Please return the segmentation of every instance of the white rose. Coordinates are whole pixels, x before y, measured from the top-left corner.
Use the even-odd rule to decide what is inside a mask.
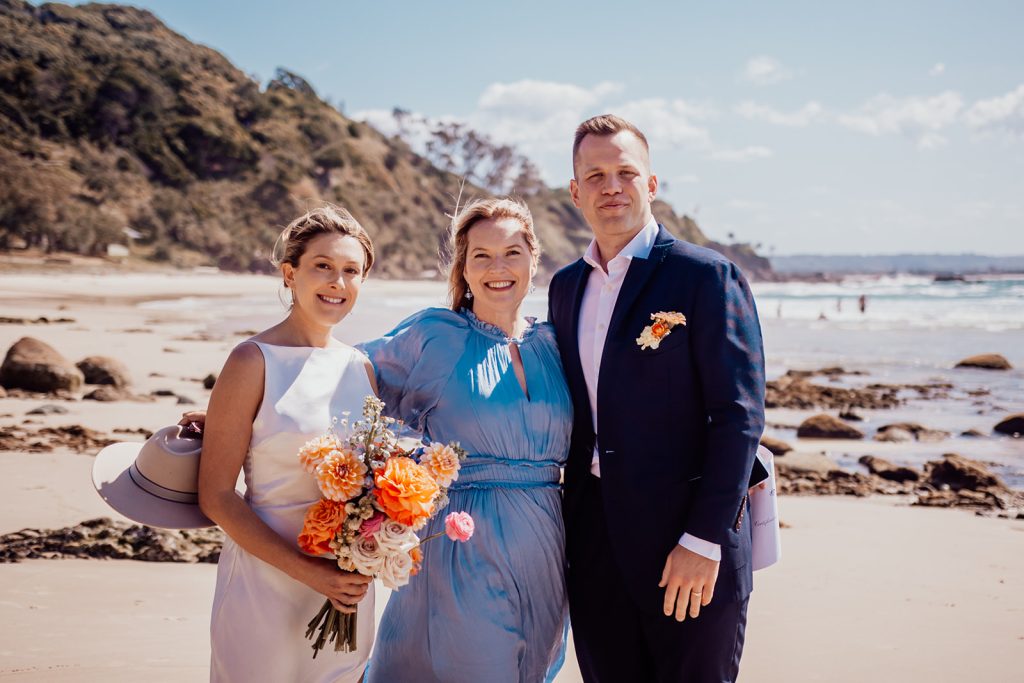
[[[386,520],[374,535],[382,551],[386,554],[393,554],[401,552],[407,552],[418,544],[419,540],[411,528],[393,520]]]
[[[402,552],[389,555],[383,560],[383,567],[379,576],[384,586],[392,590],[395,590],[409,583],[411,571],[414,563],[408,552]]]
[[[350,557],[356,571],[367,576],[376,576],[382,569],[385,558],[376,540],[372,537],[365,537],[359,536],[350,547]]]

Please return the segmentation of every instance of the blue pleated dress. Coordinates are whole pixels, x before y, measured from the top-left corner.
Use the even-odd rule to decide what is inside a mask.
[[[443,537],[424,545],[423,569],[409,584],[392,594],[380,624],[368,676],[369,683],[429,682],[448,683],[534,683],[552,679],[563,662],[568,616],[564,575],[564,539],[559,480],[569,447],[572,409],[551,325],[534,321],[520,340],[510,340],[500,329],[476,318],[469,310],[428,309],[410,317],[383,338],[361,345],[374,365],[385,410],[431,441],[458,442],[470,453],[450,491],[450,506],[421,532],[422,537],[443,530],[446,512],[466,511],[474,517],[476,533],[467,543],[454,543]],[[509,343],[518,343],[530,394],[528,399],[514,374]]]

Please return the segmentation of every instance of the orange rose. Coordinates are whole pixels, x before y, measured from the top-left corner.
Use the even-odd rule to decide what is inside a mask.
[[[345,503],[322,499],[308,508],[305,517],[302,530],[298,537],[298,546],[306,553],[318,555],[332,552],[330,544],[345,520]]]
[[[390,457],[384,467],[375,472],[375,485],[374,493],[380,507],[389,517],[402,524],[409,526],[415,526],[417,522],[428,518],[433,513],[433,500],[440,489],[427,470],[408,457]]]
[[[667,325],[661,322],[655,322],[651,327],[651,332],[654,337],[659,339],[663,337],[666,333],[668,329]]]

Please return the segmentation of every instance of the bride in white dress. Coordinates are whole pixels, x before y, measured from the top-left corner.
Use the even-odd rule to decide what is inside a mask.
[[[200,470],[199,503],[204,513],[223,528],[228,536],[220,558],[211,621],[211,681],[359,682],[373,642],[373,587],[370,578],[340,570],[333,560],[310,557],[299,550],[296,542],[307,508],[320,497],[314,478],[303,470],[295,454],[306,440],[322,434],[344,410],[359,415],[365,395],[375,392],[373,369],[365,357],[331,337],[331,329],[350,312],[373,260],[373,247],[364,229],[344,210],[325,208],[313,210],[291,223],[282,235],[280,269],[293,301],[287,319],[238,345],[231,353],[215,385],[207,413]],[[306,624],[319,610],[326,595],[343,612],[359,611],[356,652],[336,652],[329,645],[313,660],[311,642],[305,638]],[[234,492],[239,471],[243,469],[247,490],[244,500]]]

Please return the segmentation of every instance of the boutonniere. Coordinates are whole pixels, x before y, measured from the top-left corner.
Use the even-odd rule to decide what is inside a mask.
[[[671,333],[672,328],[678,325],[686,326],[686,318],[683,314],[676,312],[660,312],[651,314],[651,318],[654,322],[643,329],[640,337],[636,338],[636,343],[643,349],[651,348],[656,350],[663,339]]]

